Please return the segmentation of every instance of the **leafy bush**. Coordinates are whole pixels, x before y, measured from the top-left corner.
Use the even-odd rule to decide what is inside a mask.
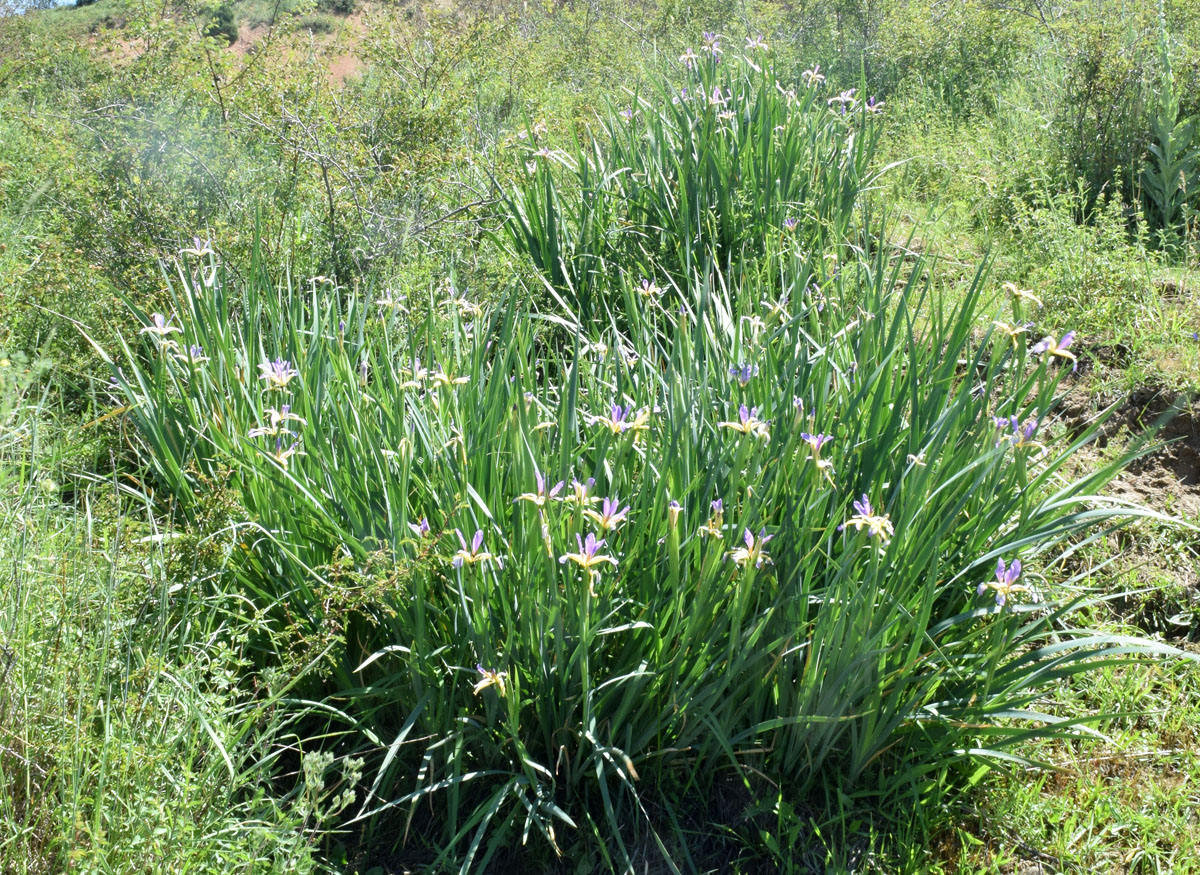
[[[234,10],[231,4],[226,1],[212,11],[210,21],[204,32],[207,37],[223,37],[230,46],[238,40],[238,29]]]
[[[357,10],[358,6],[357,0],[319,0],[317,7],[320,11],[338,15],[351,15]]]

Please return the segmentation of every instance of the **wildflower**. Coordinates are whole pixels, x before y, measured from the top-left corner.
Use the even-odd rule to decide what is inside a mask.
[[[544,146],[533,152],[531,157],[535,157],[545,159],[552,159],[555,157],[554,152],[547,147]]]
[[[1002,286],[1003,289],[1013,296],[1016,301],[1027,301],[1033,303],[1039,308],[1043,308],[1043,302],[1029,290],[1021,289],[1013,282],[1005,282]]]
[[[429,376],[434,388],[451,388],[456,385],[463,385],[469,383],[470,378],[466,376],[458,377],[451,376],[444,371],[440,369]]]
[[[676,528],[678,523],[678,519],[682,510],[681,504],[676,500],[671,500],[667,506],[668,523],[672,530]]]
[[[1028,586],[1015,583],[1022,573],[1022,566],[1020,560],[1014,560],[1010,566],[1006,567],[1005,561],[1001,557],[998,561],[995,582],[987,581],[980,583],[977,589],[977,595],[981,596],[989,589],[995,590],[996,594],[995,598],[997,606],[1002,608],[1006,603],[1009,595],[1018,592],[1033,592]]]
[[[202,240],[197,236],[193,236],[193,246],[180,249],[181,254],[190,255],[198,258],[206,255],[210,255],[214,254],[211,244],[211,240]]]
[[[729,110],[725,110],[720,112],[717,117],[723,122],[732,122],[736,117],[736,113]]]
[[[457,292],[447,281],[445,285],[448,292],[447,298],[441,303],[449,309],[457,309],[461,317],[466,319],[479,318],[484,315],[484,310],[480,305],[469,300],[464,293]]]
[[[627,108],[620,111],[618,114],[625,122],[632,122],[635,115],[633,108]]]
[[[476,530],[469,548],[462,532],[456,528],[455,532],[460,544],[460,549],[453,555],[451,563],[454,568],[460,568],[464,565],[469,565],[491,561],[500,564],[497,558],[482,548],[484,536],[482,530]]]
[[[1016,449],[1031,446],[1041,448],[1041,444],[1032,439],[1039,426],[1037,419],[1031,417],[1022,425],[1015,414],[1007,418],[1003,417],[995,417],[993,421],[1000,430],[1010,430],[1010,434],[1001,436],[997,443],[998,447],[1006,438],[1012,447]]]
[[[758,365],[749,364],[736,365],[729,368],[729,374],[738,380],[740,386],[745,387],[753,377],[757,375],[759,371]]]
[[[528,501],[540,508],[545,506],[547,502],[554,499],[564,486],[564,481],[560,481],[547,492],[545,481],[541,473],[535,471],[536,484],[536,492],[522,494],[513,501]]]
[[[170,324],[172,317],[168,318],[159,313],[154,313],[151,317],[151,324],[143,328],[140,333],[150,333],[162,341],[172,333],[182,333],[181,328]]]
[[[688,47],[684,54],[679,57],[679,61],[684,65],[687,70],[695,70],[699,59],[691,47]],[[686,99],[686,94],[680,95]]]
[[[773,564],[768,554],[764,551],[765,544],[774,537],[765,534],[765,529],[760,529],[757,539],[750,529],[746,528],[743,535],[744,546],[736,548],[727,554],[736,564],[745,567],[753,564],[756,569],[768,564]]]
[[[422,517],[418,523],[409,523],[408,525],[418,539],[423,539],[430,534],[430,526],[427,517]]]
[[[907,461],[912,465],[918,467],[927,467],[927,464],[924,457],[926,453],[922,452],[918,454],[907,454]]]
[[[852,110],[857,103],[856,90],[852,88],[841,92],[836,96],[828,99],[827,103],[831,108],[837,103],[840,112],[844,113],[848,107]]]
[[[1060,357],[1072,361],[1072,371],[1076,370],[1078,362],[1076,356],[1068,351],[1075,339],[1076,331],[1068,331],[1059,341],[1049,334],[1031,348],[1031,352],[1037,355],[1045,353],[1052,357]]]
[[[702,41],[706,49],[711,49],[719,47],[720,35],[715,32],[704,31],[702,34]]]
[[[796,421],[799,422],[804,420],[805,408],[803,399],[799,396],[793,396],[793,405],[795,412]]]
[[[412,367],[403,369],[408,373],[411,373],[413,378],[402,383],[400,388],[420,388],[429,375],[428,369],[422,367],[419,359],[413,358]]]
[[[589,478],[582,483],[577,480],[572,481],[570,494],[564,496],[561,500],[565,503],[571,503],[585,508],[600,501],[600,497],[588,495],[589,491],[595,484],[595,478]]]
[[[738,411],[739,418],[737,422],[730,421],[718,423],[718,426],[735,430],[745,435],[754,435],[765,439],[769,438],[768,422],[757,419],[757,408],[748,408],[745,404],[741,404]]]
[[[885,101],[879,101],[873,95],[864,103],[863,107],[866,112],[874,114],[881,112]]]
[[[825,76],[820,73],[820,66],[816,65],[813,69],[803,71],[801,74],[801,79],[806,86],[811,87],[817,86],[825,81]]]
[[[799,226],[799,220],[794,217],[788,217],[782,221],[782,227],[785,232],[791,233]]]
[[[505,697],[507,693],[507,672],[485,669],[481,664],[477,664],[476,669],[482,677],[474,686],[473,691],[477,695],[489,687],[495,687],[499,697]]]
[[[617,560],[610,556],[601,554],[598,551],[607,543],[602,539],[597,539],[594,533],[588,533],[586,540],[576,533],[578,548],[578,553],[567,553],[559,558],[560,563],[573,562],[591,574],[598,574],[599,567],[604,564],[617,565]]]
[[[764,41],[763,36],[760,34],[754,37],[747,37],[745,49],[749,51],[755,50],[768,51],[768,44]]]
[[[707,96],[707,101],[709,106],[725,106],[729,100],[729,96],[728,92],[723,93],[718,85],[715,85],[711,94]]]
[[[300,374],[291,364],[290,361],[277,358],[271,362],[263,363],[258,366],[261,372],[260,379],[267,380],[267,390],[286,390],[291,380]]]
[[[1022,334],[1027,333],[1030,327],[1032,327],[1032,323],[1025,323],[1021,325],[1014,326],[1002,321],[997,320],[992,323],[998,332],[1005,334],[1011,339],[1014,340]]]
[[[383,296],[375,301],[376,305],[385,310],[391,310],[403,313],[407,312],[407,308],[404,305],[405,296],[397,295],[389,290],[384,293]]]
[[[297,455],[306,455],[299,448],[299,442],[294,442],[289,446],[284,448],[282,436],[277,436],[274,450],[269,454],[271,458],[283,468],[287,469],[290,458]]]
[[[194,344],[189,346],[185,352],[175,354],[177,359],[195,364],[199,364],[211,360],[208,356],[204,355],[203,347]]]
[[[602,502],[600,512],[590,508],[584,509],[584,514],[590,518],[605,532],[615,530],[625,519],[630,508],[627,504],[623,509],[619,507],[620,503],[619,498],[604,498]]]
[[[816,308],[818,313],[823,312],[827,302],[827,298],[822,289],[817,283],[813,282],[808,286],[807,290],[808,294]]]
[[[759,334],[767,329],[767,325],[756,313],[748,316],[743,316],[741,321],[747,324],[751,332],[752,338],[757,343]]]
[[[839,526],[837,531],[842,531],[847,527],[853,526],[859,532],[865,527],[870,537],[878,537],[883,544],[887,544],[893,535],[894,530],[887,514],[877,515],[873,511],[868,498],[864,493],[861,500],[855,500],[852,505],[858,513]]]
[[[265,411],[269,416],[270,425],[253,428],[248,433],[248,437],[253,438],[264,436],[277,436],[293,433],[284,426],[285,422],[296,421],[303,425],[307,424],[305,420],[299,416],[290,412],[290,405],[282,405],[281,409],[269,408]]]
[[[636,287],[637,293],[644,298],[651,300],[656,299],[662,295],[663,291],[654,282],[647,278],[642,278],[640,285]]]
[[[644,407],[630,420],[633,411],[632,405],[623,408],[620,404],[613,404],[610,413],[606,416],[591,417],[591,424],[605,426],[614,434],[623,434],[628,431],[636,432],[648,429],[648,422],[650,411],[648,407]]]
[[[697,532],[698,535],[704,535],[715,538],[722,538],[723,518],[723,503],[721,499],[715,499],[711,505],[712,514],[704,526],[700,527]]]
[[[832,439],[832,435],[819,434],[813,435],[802,431],[800,439],[809,445],[813,459],[819,472],[832,484],[832,478],[833,468],[832,461],[820,458],[820,452],[822,447]]]
[[[547,126],[544,120],[536,120],[532,126],[531,131],[534,136],[538,136],[545,135],[548,130]]]

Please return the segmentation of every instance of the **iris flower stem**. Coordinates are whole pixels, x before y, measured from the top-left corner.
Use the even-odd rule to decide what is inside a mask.
[[[680,528],[679,524],[669,527],[668,536],[668,556],[670,584],[674,593],[681,593]]]

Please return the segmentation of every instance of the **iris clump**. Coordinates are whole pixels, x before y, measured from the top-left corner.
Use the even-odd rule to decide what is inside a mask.
[[[724,773],[736,777],[754,805],[805,804],[823,791],[896,797],[971,762],[1022,756],[1018,743],[1033,734],[1076,733],[1077,721],[1049,716],[1037,704],[1070,676],[1142,647],[1071,626],[1080,593],[1063,557],[1133,511],[1094,500],[1125,458],[1072,480],[1071,456],[1098,427],[1067,443],[1048,429],[1064,368],[1049,368],[1021,344],[980,344],[975,327],[989,309],[983,270],[958,302],[940,301],[921,261],[898,273],[881,227],[869,227],[855,207],[869,149],[869,123],[850,94],[827,101],[817,71],[793,85],[775,78],[758,45],[750,68],[714,36],[684,59],[689,99],[674,80],[587,149],[521,176],[508,202],[522,252],[551,289],[589,289],[596,307],[514,286],[452,308],[412,303],[411,323],[366,295],[315,284],[304,291],[268,285],[255,270],[236,305],[224,270],[202,283],[179,271],[172,323],[140,314],[149,336],[126,345],[113,381],[114,402],[127,406],[150,474],[187,523],[201,520],[203,485],[219,479],[236,497],[235,531],[251,533],[229,559],[245,605],[278,627],[258,656],[269,665],[289,639],[322,641],[323,664],[308,698],[324,700],[319,738],[367,761],[355,824],[412,824],[379,830],[461,871],[487,871],[500,855],[562,856],[597,870],[631,871],[649,853],[674,872],[689,868],[692,823]],[[719,150],[706,98],[716,87],[749,123]],[[152,354],[167,325],[205,361]],[[1032,571],[1043,581],[1036,604],[1008,599]],[[643,262],[626,270],[597,269],[636,247]],[[637,293],[641,277],[670,277],[669,292]],[[782,222],[794,214],[808,217],[781,240]],[[759,162],[782,182],[761,188]]]
[[[570,140],[556,162],[528,160],[550,152],[546,143],[526,143],[521,172],[506,199],[509,214],[499,240],[534,264],[570,308],[584,318],[619,299],[619,290],[607,280],[614,271],[638,277],[651,274],[647,253],[652,253],[657,273],[690,290],[691,272],[707,262],[726,268],[736,260],[760,256],[780,245],[779,236],[761,233],[768,226],[784,233],[787,245],[818,252],[847,237],[857,223],[856,200],[878,175],[871,164],[881,128],[874,103],[867,110],[845,95],[834,98],[835,112],[821,91],[824,78],[813,70],[796,82],[777,74],[762,38],[747,38],[745,54],[723,51],[720,35],[707,32],[699,49],[689,48],[677,61],[684,80],[666,79],[648,94],[634,94],[634,108],[610,108],[598,118],[591,138]]]

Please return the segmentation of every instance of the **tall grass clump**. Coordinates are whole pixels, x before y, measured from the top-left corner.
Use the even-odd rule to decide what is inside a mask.
[[[794,238],[812,250],[846,238],[852,227],[858,195],[875,177],[871,165],[880,129],[870,122],[879,105],[873,100],[862,101],[854,90],[826,97],[820,68],[806,71],[799,82],[783,81],[775,72],[763,42],[748,39],[744,55],[722,49],[719,36],[708,34],[698,52],[691,48],[678,60],[686,75],[683,83],[658,79],[650,94],[632,93],[623,104],[610,105],[590,138],[552,149],[557,139],[539,123],[520,133],[527,146],[524,169],[507,200],[510,215],[502,239],[530,260],[573,305],[590,315],[594,297],[604,293],[606,273],[656,270],[685,283],[697,267],[710,261],[724,266],[762,256],[775,242],[763,229]]]
[[[297,288],[253,268],[239,288],[205,245],[181,255],[169,314],[135,312],[143,327],[114,360],[113,398],[135,427],[147,488],[174,507],[181,524],[201,522],[204,492],[218,486],[231,497],[228,528],[238,534],[226,581],[270,630],[255,659],[267,665],[295,646],[324,659],[320,705],[329,750],[366,757],[362,794],[351,815],[373,842],[403,845],[402,858],[468,872],[564,855],[583,870],[631,871],[653,857],[674,872],[700,867],[694,823],[725,819],[712,800],[737,786],[744,812],[808,804],[822,792],[893,799],[942,782],[955,765],[979,758],[1020,758],[1019,742],[1034,735],[1080,732],[1075,716],[1042,712],[1038,703],[1067,678],[1150,647],[1073,627],[1081,590],[1069,556],[1129,512],[1094,497],[1122,460],[1075,479],[1071,459],[1092,433],[1060,440],[1051,424],[1057,388],[1072,363],[1071,335],[1028,344],[1021,326],[1028,295],[1001,304],[983,298],[984,270],[952,304],[935,292],[925,265],[894,258],[877,221],[849,233],[854,201],[826,202],[826,218],[804,212],[805,197],[709,203],[676,226],[649,192],[642,201],[613,198],[604,209],[637,217],[606,245],[644,247],[646,275],[601,261],[559,286],[578,258],[532,259],[555,294],[546,308],[515,287],[491,310],[445,284],[416,299],[385,292],[363,297],[318,280]],[[634,147],[632,138],[622,160],[721,163],[727,153],[691,155],[693,140]],[[582,215],[594,193],[557,188],[547,169],[530,171],[552,203],[545,216]],[[804,124],[835,125],[850,139],[841,111],[808,99]],[[604,176],[636,177],[593,144]],[[668,193],[701,171],[652,184]],[[562,295],[585,276],[590,299]],[[819,165],[817,154],[798,150],[803,168]],[[995,317],[998,327],[981,336],[979,317]],[[510,204],[519,211],[530,189],[517,189]],[[772,81],[756,99],[775,101]]]

